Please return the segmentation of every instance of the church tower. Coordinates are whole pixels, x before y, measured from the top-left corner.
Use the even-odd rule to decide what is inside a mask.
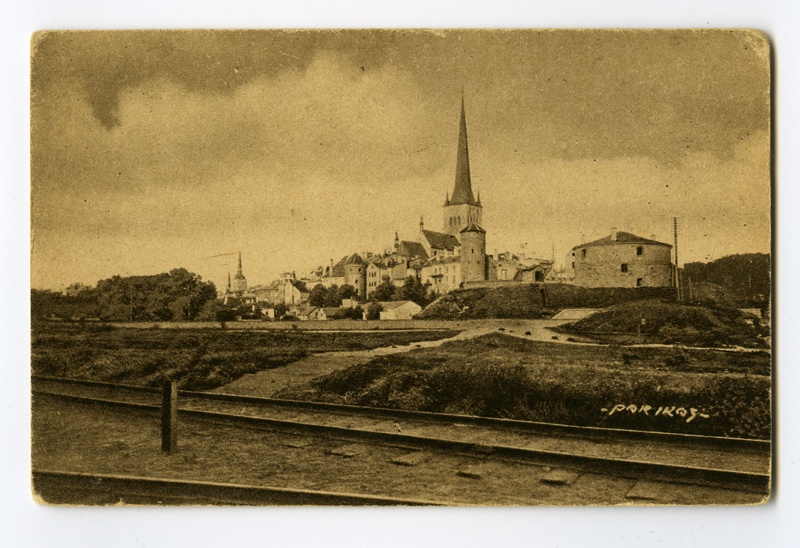
[[[480,226],[482,222],[482,206],[480,202],[480,196],[476,201],[472,188],[469,161],[467,133],[464,100],[462,94],[460,123],[454,191],[451,196],[446,196],[443,212],[443,232],[456,236],[460,240],[462,230],[472,224]]]
[[[234,293],[240,294],[244,293],[247,289],[247,282],[245,277],[243,274],[242,265],[241,252],[239,252],[237,273],[234,278],[233,289]]]

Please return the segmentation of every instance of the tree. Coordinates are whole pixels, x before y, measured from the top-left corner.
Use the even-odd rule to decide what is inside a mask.
[[[48,290],[31,290],[31,318],[35,320],[55,317],[63,319],[94,317],[99,316],[96,292],[90,288],[82,289],[76,296],[67,296],[60,293]]]
[[[426,288],[417,277],[409,276],[402,287],[397,293],[397,300],[410,300],[423,307],[427,305],[429,301]]]
[[[99,282],[96,289],[98,306],[101,317],[112,320],[133,321],[174,320],[195,320],[207,302],[216,298],[216,288],[212,282],[203,282],[201,277],[182,268],[178,268],[169,272],[151,276],[113,277]]]
[[[373,291],[370,296],[371,299],[377,301],[390,301],[395,300],[395,294],[397,289],[388,276],[384,276],[381,283]]]
[[[274,307],[275,319],[279,319],[286,315],[288,311],[288,307],[284,304],[283,303],[279,303]]]
[[[366,320],[376,320],[380,319],[380,312],[383,311],[383,306],[377,302],[372,302],[367,307]]]
[[[343,309],[343,317],[347,319],[360,320],[363,318],[363,309],[360,305],[353,308]]]
[[[308,301],[310,305],[317,307],[322,307],[327,306],[328,299],[330,290],[324,286],[320,284],[314,287],[310,292]]]
[[[683,268],[683,278],[694,284],[705,282],[721,286],[730,293],[731,297],[737,301],[736,306],[745,306],[764,305],[768,302],[771,289],[771,260],[769,254],[757,253],[731,255],[706,263],[695,262],[685,264]]]
[[[342,300],[347,299],[352,299],[357,297],[357,292],[355,287],[348,284],[346,284],[341,286],[335,294],[334,300],[327,306],[339,306]]]

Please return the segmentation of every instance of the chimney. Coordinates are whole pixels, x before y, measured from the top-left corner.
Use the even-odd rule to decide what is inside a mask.
[[[617,229],[616,227],[612,227],[611,230],[610,237],[611,241],[617,241]]]

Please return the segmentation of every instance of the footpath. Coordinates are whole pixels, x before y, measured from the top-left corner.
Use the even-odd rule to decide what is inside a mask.
[[[466,329],[454,337],[432,341],[417,342],[406,345],[396,345],[361,351],[331,352],[316,354],[292,363],[287,366],[246,375],[231,383],[213,390],[214,392],[264,397],[270,397],[287,388],[306,384],[315,378],[327,375],[333,372],[368,362],[375,357],[401,353],[423,348],[433,348],[449,342],[469,339],[496,332],[500,329],[506,334],[532,340],[557,342],[552,339],[555,334],[547,328],[564,323],[564,321],[544,320],[512,320],[502,322],[492,321],[490,326],[477,326]]]

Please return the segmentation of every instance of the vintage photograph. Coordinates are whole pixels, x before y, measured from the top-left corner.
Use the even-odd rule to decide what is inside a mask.
[[[31,42],[31,480],[34,499],[48,505],[422,505],[443,506],[752,505],[767,503],[773,490],[772,217],[771,49],[766,35],[755,29],[694,30],[483,30],[43,31]]]

